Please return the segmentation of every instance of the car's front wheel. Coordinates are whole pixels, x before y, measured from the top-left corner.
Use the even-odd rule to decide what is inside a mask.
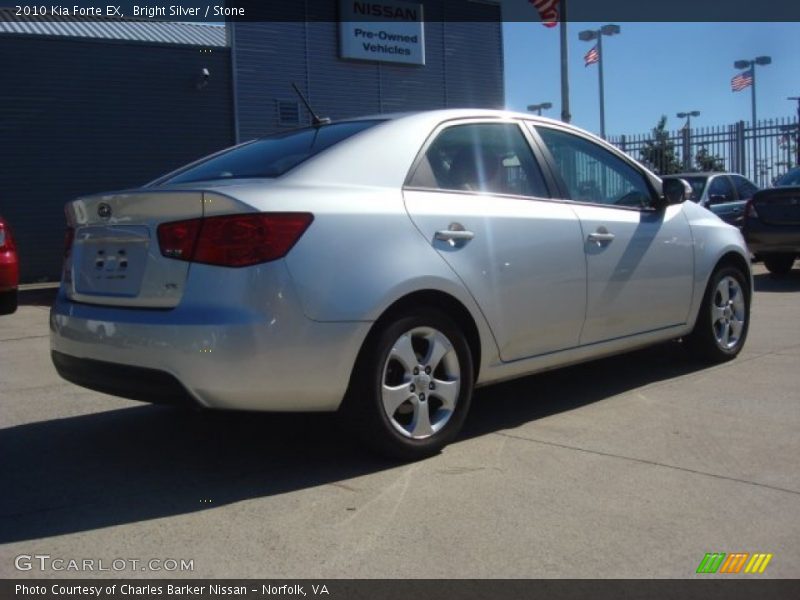
[[[723,266],[715,271],[708,284],[694,329],[684,340],[691,353],[700,359],[713,362],[720,362],[734,358],[741,350],[748,334],[750,310],[750,292],[746,275],[739,268],[732,266]]]
[[[776,276],[782,276],[787,274],[792,268],[795,258],[794,254],[777,254],[764,256],[764,262],[765,266],[770,273]]]
[[[405,460],[416,460],[436,453],[455,438],[462,426],[470,405],[474,382],[472,356],[465,336],[453,320],[439,310],[426,309],[400,317],[385,325],[371,335],[361,353],[353,375],[349,392],[341,412],[346,422],[364,441],[383,454]]]

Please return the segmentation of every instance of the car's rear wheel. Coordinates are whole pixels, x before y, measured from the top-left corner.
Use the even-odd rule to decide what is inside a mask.
[[[708,284],[694,329],[684,340],[691,353],[698,358],[712,362],[720,362],[732,359],[741,351],[748,334],[750,310],[750,292],[747,278],[740,268],[730,266],[723,266],[715,271]]]
[[[0,292],[0,315],[5,315],[14,313],[18,307],[18,293],[16,289],[4,292]]]
[[[424,309],[412,314],[397,318],[372,334],[361,353],[352,377],[351,386],[341,412],[347,424],[365,441],[380,453],[405,460],[415,460],[437,453],[455,438],[462,426],[470,405],[474,382],[472,356],[465,336],[450,318],[438,310]]]
[[[770,273],[777,276],[782,276],[787,274],[792,268],[795,258],[795,254],[777,254],[773,255],[768,255],[764,256],[764,262],[765,266]]]

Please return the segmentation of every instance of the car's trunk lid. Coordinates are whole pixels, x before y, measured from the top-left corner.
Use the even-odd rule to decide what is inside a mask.
[[[237,212],[237,201],[213,192],[193,190],[146,190],[125,192],[80,198],[66,205],[68,225],[73,229],[73,240],[64,264],[64,282],[67,294],[73,300],[86,303],[120,306],[160,308],[172,308],[180,302],[190,267],[189,262],[162,256],[157,235],[158,225],[168,222],[203,217],[205,205],[214,203],[215,209],[225,205],[230,212]]]
[[[800,187],[785,189],[776,188],[759,192],[755,194],[751,202],[757,213],[760,221],[770,225],[800,225]]]

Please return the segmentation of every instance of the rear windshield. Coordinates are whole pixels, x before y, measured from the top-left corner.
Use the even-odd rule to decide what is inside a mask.
[[[800,185],[800,168],[796,168],[791,170],[786,173],[775,182],[775,186],[791,186]]]
[[[294,130],[261,138],[232,149],[186,169],[166,180],[157,182],[161,184],[172,184],[212,180],[239,178],[274,178],[282,175],[302,162],[330,147],[380,122],[380,120],[360,120]]]

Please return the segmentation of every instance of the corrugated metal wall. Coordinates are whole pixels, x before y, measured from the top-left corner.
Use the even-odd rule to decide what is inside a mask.
[[[197,47],[5,35],[0,37],[2,64],[0,95],[0,212],[10,221],[19,243],[22,282],[59,279],[63,244],[63,204],[81,194],[138,186],[186,162],[234,143],[229,49],[213,48],[210,54]],[[203,66],[211,72],[210,84],[200,91],[195,84]]]
[[[422,66],[339,59],[339,32],[337,20],[338,2],[297,2],[270,4],[270,22],[234,23],[233,34],[236,70],[239,140],[247,140],[281,128],[278,118],[277,102],[281,100],[298,101],[290,85],[294,81],[308,97],[315,110],[321,115],[337,119],[379,113],[451,107],[477,107],[502,108],[504,104],[502,33],[498,5],[449,0],[424,0],[425,21],[424,25],[426,65]],[[310,119],[304,109],[301,113],[304,124]],[[473,21],[448,21],[449,17]]]
[[[0,34],[0,140],[0,212],[10,220],[19,241],[23,282],[55,280],[60,276],[63,229],[63,204],[78,195],[138,186],[175,167],[234,142],[233,93],[230,50],[223,48],[204,49],[189,46]],[[236,74],[239,132],[243,141],[281,128],[277,101],[298,102],[290,84],[296,81],[320,114],[337,119],[368,114],[447,107],[502,107],[504,102],[502,36],[498,5],[452,0],[425,0],[426,66],[344,60],[339,58],[338,3],[302,1],[270,5],[270,22],[238,23],[231,35],[236,45]],[[212,71],[211,83],[201,91],[195,86],[202,67]],[[485,16],[485,22],[447,21],[448,15],[463,19],[466,11],[473,20]],[[310,120],[304,108],[300,114],[303,122]]]

